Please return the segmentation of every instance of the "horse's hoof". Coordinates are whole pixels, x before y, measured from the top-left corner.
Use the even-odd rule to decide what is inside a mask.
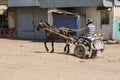
[[[49,52],[53,53],[54,51],[54,49],[53,49]]]
[[[69,53],[70,52],[66,52],[67,56]]]
[[[52,53],[55,51],[50,51]]]
[[[49,50],[45,50],[48,52],[49,52]]]
[[[64,49],[64,52],[66,52],[66,49]]]

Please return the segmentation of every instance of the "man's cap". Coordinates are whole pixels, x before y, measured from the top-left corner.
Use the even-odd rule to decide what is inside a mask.
[[[88,22],[93,22],[93,19],[88,19]]]

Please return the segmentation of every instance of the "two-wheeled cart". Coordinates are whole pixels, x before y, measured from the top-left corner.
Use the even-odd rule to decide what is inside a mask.
[[[75,56],[79,57],[80,58],[93,58],[97,56],[101,57],[103,50],[104,52],[104,48],[103,37],[101,36],[97,36],[93,38],[89,38],[82,36],[80,37],[79,38],[77,42],[76,40],[76,45],[74,49],[74,52]]]
[[[51,33],[59,36],[66,39],[67,40],[73,43],[74,43],[75,46],[74,51],[74,55],[80,58],[93,58],[97,56],[101,56],[101,55],[104,50],[103,36],[99,35],[95,36],[92,38],[88,38],[84,36],[80,36],[78,40],[77,40],[72,37],[68,37],[58,33],[51,30],[49,30]]]

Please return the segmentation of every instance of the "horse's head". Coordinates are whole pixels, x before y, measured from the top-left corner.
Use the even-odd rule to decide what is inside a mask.
[[[51,26],[45,21],[41,20],[39,23],[38,27],[37,28],[38,32],[39,31],[44,28],[49,28]]]

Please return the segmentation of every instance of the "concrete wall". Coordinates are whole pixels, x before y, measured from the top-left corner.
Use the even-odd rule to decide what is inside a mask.
[[[8,2],[8,0],[0,0],[0,5],[7,4]]]
[[[25,7],[36,6],[40,6],[39,1],[40,0],[8,0],[8,6],[11,7],[24,7],[27,6]]]
[[[15,27],[15,15],[14,8],[9,8],[8,11],[8,20],[9,28],[11,28]]]
[[[105,35],[105,39],[110,39],[112,37],[113,31],[113,13],[112,15],[113,11],[112,10],[110,11],[109,12],[110,23],[106,25],[102,25],[101,22],[101,11],[103,10],[97,10],[97,7],[91,7],[87,8],[75,8],[74,11],[75,13],[79,13],[80,15],[80,24],[79,29],[85,27],[86,24],[88,19],[91,18],[95,21],[93,22],[96,27],[96,29],[95,33],[104,33]]]
[[[115,12],[114,16],[116,17],[120,17],[120,7],[115,7],[114,10],[115,8]]]
[[[44,20],[47,21],[48,20],[47,9],[42,9],[38,7],[18,7],[20,8],[15,8],[15,18],[16,22],[15,23],[16,25],[17,37],[21,39],[41,39],[41,40],[45,39],[45,35],[44,31],[36,31],[36,27],[38,26],[40,20]]]
[[[109,3],[112,3],[111,0],[107,1],[109,0],[40,0],[39,4],[40,2],[40,7],[45,8],[49,8],[62,7],[85,7],[98,6],[103,6],[103,2],[107,4],[104,5],[109,5]]]

